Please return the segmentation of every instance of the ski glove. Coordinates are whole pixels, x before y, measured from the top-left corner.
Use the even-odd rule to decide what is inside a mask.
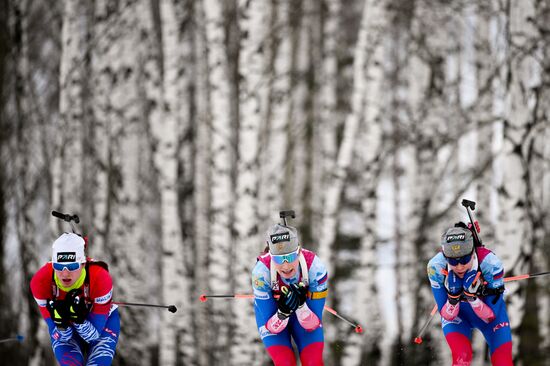
[[[459,277],[451,270],[449,270],[447,277],[445,281],[445,285],[447,292],[448,297],[447,301],[444,305],[441,310],[441,315],[445,320],[450,321],[454,320],[457,316],[459,312],[460,308],[460,299],[462,295],[463,291],[463,280]]]
[[[476,294],[481,284],[479,277],[481,273],[474,269],[471,269],[465,273],[463,283],[463,288],[464,294],[468,301],[472,301],[476,299]]]
[[[476,294],[482,282],[479,278],[481,273],[474,269],[470,269],[464,276],[463,287],[463,291],[465,296],[472,308],[472,309],[477,316],[486,323],[492,322],[495,318],[493,310],[479,298],[477,298]]]
[[[298,307],[302,307],[305,303],[306,302],[308,289],[307,288],[302,281],[298,284],[294,284],[290,285],[290,290],[296,292],[298,299],[299,303]]]
[[[284,285],[281,289],[281,294],[277,302],[278,311],[277,313],[280,319],[284,319],[289,317],[300,305],[299,293]]]
[[[445,286],[447,290],[448,300],[452,305],[458,304],[462,295],[463,289],[463,279],[459,277],[451,270],[449,270],[445,283]]]
[[[50,314],[52,320],[56,326],[63,329],[68,327],[70,325],[67,310],[68,310],[65,301],[61,300],[54,300],[48,299],[46,303],[46,307]]]
[[[308,307],[306,302],[296,310],[296,316],[300,325],[308,332],[313,331],[319,327],[321,322],[317,315]]]
[[[70,320],[78,324],[82,324],[86,318],[88,314],[88,309],[84,297],[81,293],[79,289],[72,289],[67,295],[66,299],[68,310],[68,315]]]
[[[496,318],[492,309],[480,299],[474,297],[474,301],[469,299],[468,303],[471,305],[472,309],[477,316],[487,324],[491,322]]]

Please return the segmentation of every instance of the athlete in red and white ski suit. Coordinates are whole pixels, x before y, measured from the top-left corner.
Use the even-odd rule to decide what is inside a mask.
[[[120,323],[117,306],[112,303],[113,286],[111,277],[106,268],[106,264],[83,258],[84,263],[60,263],[64,267],[62,271],[54,270],[53,265],[58,263],[48,262],[39,269],[32,278],[30,285],[31,291],[48,326],[53,350],[58,361],[62,366],[95,365],[111,365],[118,339],[120,328]],[[89,304],[89,311],[85,317],[80,323],[69,321],[66,327],[60,327],[56,326],[47,307],[49,300],[66,301],[66,296],[72,290]],[[74,234],[63,234],[64,244],[72,245],[72,241],[83,240],[74,237]],[[69,249],[65,248],[59,255],[65,255]]]

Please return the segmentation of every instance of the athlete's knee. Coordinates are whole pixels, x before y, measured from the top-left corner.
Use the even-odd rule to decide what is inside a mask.
[[[499,366],[513,366],[512,349],[512,342],[506,342],[495,349],[491,356],[491,361],[492,365]]]
[[[300,359],[303,366],[323,366],[323,359],[322,355],[324,346],[324,342],[315,342],[303,348],[300,354]]]
[[[446,335],[446,339],[448,343],[451,350],[453,361],[453,366],[467,366],[471,365],[472,357],[472,349],[470,340],[462,334],[457,332],[453,332]]]
[[[289,346],[276,345],[272,345],[274,346],[267,347],[267,351],[273,361],[275,366],[296,366],[296,362],[293,350]]]

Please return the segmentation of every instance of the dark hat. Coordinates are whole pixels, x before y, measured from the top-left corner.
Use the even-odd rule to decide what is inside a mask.
[[[469,229],[460,227],[452,227],[448,228],[442,236],[441,241],[442,250],[445,257],[454,258],[459,258],[472,253],[474,246],[472,233]]]

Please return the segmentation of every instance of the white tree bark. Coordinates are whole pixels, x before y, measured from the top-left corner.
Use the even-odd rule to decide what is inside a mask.
[[[444,39],[444,33],[431,34],[428,44],[424,47],[434,53],[429,60],[425,61],[417,54],[410,55],[405,72],[409,85],[407,97],[410,108],[410,117],[415,125],[415,139],[410,149],[402,150],[400,159],[404,172],[401,195],[402,216],[400,221],[402,225],[400,233],[402,239],[397,258],[397,265],[399,269],[397,276],[398,295],[402,308],[408,310],[401,314],[404,332],[400,335],[402,344],[410,342],[413,336],[412,331],[418,331],[433,304],[433,297],[425,283],[426,273],[424,267],[428,259],[434,255],[437,248],[430,239],[438,240],[440,233],[430,231],[425,222],[437,203],[437,199],[433,197],[435,193],[434,171],[437,165],[437,160],[433,158],[436,139],[434,135],[442,123],[441,116],[449,113],[439,94],[445,81],[444,62],[448,44]],[[418,4],[411,27],[413,37],[424,32],[430,32],[430,26],[438,26],[426,20],[424,16],[434,16],[426,4]],[[434,340],[434,345],[437,349],[437,359],[446,360],[450,353],[442,335],[440,325],[437,318],[428,330]],[[405,285],[412,278],[416,278],[418,287]],[[424,266],[411,266],[407,264],[421,262]],[[414,349],[409,355],[418,355]]]
[[[491,16],[480,3],[467,9],[475,12],[475,16],[468,12],[465,16],[473,16],[474,23],[472,27],[477,37],[472,38],[475,46],[473,53],[475,63],[476,67],[471,73],[476,76],[476,82],[474,94],[477,100],[474,110],[474,123],[476,123],[477,143],[477,150],[480,161],[492,155],[493,125],[492,104],[494,97],[491,86],[494,72],[495,56],[491,51],[490,28]],[[493,163],[487,169],[481,172],[473,189],[476,193],[477,208],[475,218],[480,224],[483,243],[489,247],[494,246],[494,224],[491,220],[491,199],[494,192],[493,177]],[[472,343],[473,353],[473,364],[482,364],[484,359],[485,341],[483,337],[475,336]]]
[[[95,123],[95,147],[97,166],[95,181],[95,198],[93,208],[94,213],[93,224],[93,230],[90,234],[90,239],[93,243],[95,254],[101,253],[100,259],[109,261],[108,252],[105,251],[105,244],[110,228],[109,218],[110,196],[109,192],[110,150],[109,150],[111,130],[117,128],[111,107],[110,94],[113,82],[110,74],[109,51],[113,43],[113,39],[109,30],[109,14],[107,8],[106,0],[98,0],[95,5],[94,13],[96,20],[93,26],[93,38],[96,46],[91,49],[91,102]]]
[[[254,256],[259,254],[263,247],[263,228],[259,228],[256,220],[258,208],[258,183],[259,133],[266,110],[267,87],[265,69],[267,60],[261,50],[267,37],[269,9],[268,4],[260,0],[244,1],[239,2],[239,13],[242,17],[239,21],[241,31],[247,35],[242,41],[239,69],[239,74],[243,76],[240,81],[240,98],[239,155],[237,174],[235,221],[236,236],[234,244],[235,248],[234,268],[235,274],[235,289],[237,293],[246,293],[250,291],[251,281],[250,273],[255,261]],[[231,348],[231,363],[237,365],[259,364],[266,357],[258,335],[254,319],[252,302],[244,301],[234,301],[233,306],[236,326]]]
[[[373,56],[380,23],[383,19],[379,17],[379,12],[383,10],[379,5],[382,1],[367,0],[364,5],[360,29],[354,55],[353,78],[352,111],[346,118],[342,141],[338,151],[337,160],[325,199],[324,218],[322,222],[321,234],[318,253],[325,263],[329,274],[333,272],[332,247],[336,236],[340,199],[349,166],[351,162],[358,127],[364,113],[365,107],[366,90],[369,80],[368,70],[374,62]]]
[[[524,53],[527,46],[526,41],[534,31],[532,25],[528,19],[534,17],[534,4],[530,1],[512,1],[510,11],[510,39],[512,44],[509,62],[511,79],[508,85],[503,133],[503,141],[500,164],[502,175],[502,181],[498,189],[499,208],[498,227],[496,238],[500,246],[499,255],[503,261],[505,270],[510,274],[526,273],[529,267],[527,261],[533,252],[532,241],[533,237],[532,228],[526,209],[527,191],[525,176],[526,168],[525,160],[526,148],[524,138],[527,126],[531,121],[534,104],[533,89],[540,82],[536,61]],[[526,286],[526,283],[515,282],[507,286],[508,294],[508,310],[511,326],[515,333],[523,316],[524,302],[524,296],[517,293],[519,286]],[[515,342],[514,347],[520,342]]]
[[[311,139],[307,137],[307,130],[311,124],[307,102],[309,97],[308,82],[308,68],[310,64],[310,57],[313,40],[312,32],[313,12],[314,1],[306,0],[300,2],[298,6],[294,3],[290,2],[291,13],[297,6],[301,7],[298,14],[293,13],[295,18],[300,18],[297,28],[291,28],[291,47],[292,61],[291,65],[292,75],[290,89],[291,94],[288,127],[288,155],[285,166],[285,183],[283,187],[285,208],[292,208],[298,213],[297,222],[302,222],[307,197],[305,197],[306,187],[309,182],[308,177],[308,157]]]
[[[2,117],[5,130],[1,132],[4,144],[1,150],[8,162],[1,167],[9,180],[2,182],[3,196],[0,204],[4,205],[2,212],[7,216],[2,220],[5,226],[1,230],[3,236],[1,240],[9,247],[6,251],[13,255],[8,261],[2,256],[2,268],[7,270],[3,271],[9,292],[8,303],[2,304],[4,315],[13,314],[13,324],[16,329],[5,327],[19,334],[26,334],[25,343],[20,345],[21,362],[28,361],[30,365],[36,365],[41,359],[41,354],[50,347],[42,335],[47,329],[41,320],[34,317],[35,303],[27,300],[31,299],[29,284],[34,272],[48,259],[48,254],[44,253],[44,242],[51,240],[50,232],[43,229],[48,227],[48,201],[47,168],[44,147],[48,146],[46,136],[41,135],[40,120],[33,102],[34,86],[32,80],[37,74],[33,68],[30,30],[33,12],[32,1],[22,1],[4,6],[4,11],[11,13],[4,25],[8,27],[13,38],[8,41],[12,48],[4,48],[10,52],[4,54],[5,59],[2,65]],[[6,67],[6,59],[13,59],[12,67]],[[5,37],[10,37],[5,30]]]
[[[55,155],[53,166],[53,179],[52,206],[64,212],[71,212],[80,213],[82,209],[81,202],[83,180],[81,166],[81,162],[84,157],[82,149],[83,137],[83,103],[82,89],[84,65],[84,61],[81,50],[86,49],[85,42],[86,33],[85,24],[85,19],[82,15],[83,6],[81,1],[64,1],[64,18],[62,30],[62,53],[60,69],[60,104],[59,108],[61,120],[59,128],[60,136],[56,144]]]
[[[266,47],[266,56],[269,61],[268,67],[269,77],[268,85],[269,93],[267,104],[266,127],[261,133],[261,172],[259,198],[260,196],[259,211],[261,225],[267,228],[278,211],[285,208],[283,204],[292,204],[283,201],[284,184],[284,171],[287,160],[288,139],[287,130],[290,114],[290,77],[292,56],[291,51],[291,38],[289,26],[289,0],[271,3],[270,39]]]
[[[99,93],[103,87],[108,98],[98,97],[98,139],[101,139],[99,150],[101,171],[98,175],[98,230],[102,240],[101,254],[93,247],[93,252],[98,259],[109,259],[110,271],[115,281],[115,300],[134,302],[148,302],[161,293],[155,289],[159,277],[153,272],[143,272],[142,268],[157,268],[159,257],[158,245],[154,242],[158,202],[156,188],[152,178],[152,161],[148,121],[152,112],[151,105],[160,105],[159,75],[148,69],[157,49],[151,46],[154,40],[150,8],[147,2],[122,3],[116,14],[104,3],[97,2],[96,17],[100,22],[95,32],[96,41],[101,47],[94,57],[93,70],[97,71],[96,80]],[[121,335],[127,341],[116,350],[119,357],[130,363],[139,363],[142,359],[150,359],[150,344],[156,342],[155,334],[151,331],[155,316],[142,309],[125,308],[120,311],[122,324]],[[151,214],[151,220],[142,220]],[[144,322],[137,319],[148,319]]]
[[[176,365],[177,361],[186,364],[196,363],[195,355],[197,351],[194,341],[194,336],[189,326],[192,322],[192,313],[193,307],[189,281],[186,275],[191,270],[185,265],[193,260],[189,258],[184,259],[184,255],[191,253],[189,240],[184,238],[180,224],[180,207],[185,207],[185,202],[181,202],[178,191],[179,185],[178,178],[179,152],[181,133],[188,130],[190,123],[188,114],[190,97],[187,93],[190,72],[186,67],[190,61],[189,55],[191,51],[187,35],[181,31],[180,24],[189,16],[178,2],[170,0],[163,0],[160,5],[160,14],[162,21],[162,33],[163,69],[164,73],[162,111],[153,116],[150,122],[152,131],[158,142],[155,157],[155,165],[159,173],[161,204],[161,236],[159,245],[163,248],[161,271],[163,303],[176,305],[182,313],[176,317],[168,312],[164,312],[161,321],[160,361],[161,365]],[[149,90],[155,90],[153,84]],[[183,159],[190,159],[186,155]],[[185,170],[187,174],[192,173]]]
[[[229,72],[227,58],[224,29],[228,20],[224,13],[223,3],[213,0],[205,0],[204,4],[206,35],[208,49],[210,117],[212,140],[212,177],[211,196],[211,238],[209,250],[209,290],[216,294],[231,293],[231,273],[228,261],[231,256],[233,239],[231,230],[234,192],[231,177],[233,162],[232,148],[236,145],[231,141],[230,98],[230,86],[228,76]],[[213,362],[221,363],[229,358],[230,333],[234,322],[226,316],[232,310],[229,302],[212,302],[212,325],[216,328],[210,339],[212,344],[211,349]]]
[[[382,338],[383,326],[381,321],[376,282],[377,259],[376,246],[378,242],[377,218],[377,197],[378,179],[383,163],[381,159],[382,131],[381,121],[384,116],[383,100],[378,97],[382,93],[385,83],[385,73],[384,66],[388,29],[387,17],[385,11],[388,4],[384,1],[366,1],[364,13],[369,15],[368,32],[369,48],[367,52],[368,64],[365,72],[364,109],[365,113],[362,127],[359,132],[361,144],[357,146],[357,155],[356,159],[362,172],[360,180],[362,217],[365,224],[365,230],[362,236],[360,251],[360,265],[354,282],[362,283],[354,297],[353,306],[353,313],[360,324],[368,325],[368,331],[364,334],[353,333],[349,338],[342,361],[344,365],[360,365],[368,362],[372,352],[380,348],[380,342]]]
[[[319,70],[318,83],[320,90],[314,113],[316,123],[313,127],[314,139],[317,143],[313,146],[311,190],[311,204],[312,209],[311,222],[317,229],[317,223],[321,223],[324,216],[325,194],[331,180],[333,168],[336,162],[337,150],[336,131],[341,119],[337,111],[337,100],[338,62],[337,58],[339,21],[340,2],[336,0],[329,0],[326,5],[326,13],[324,17],[322,32],[322,51],[323,57],[319,56],[321,63]],[[313,239],[317,243],[320,239],[320,230],[312,230]]]
[[[494,93],[492,87],[493,76],[495,71],[496,58],[496,54],[492,51],[490,34],[491,14],[481,6],[478,6],[475,27],[477,36],[475,39],[475,60],[477,67],[476,71],[477,81],[476,92],[478,100],[474,115],[478,123],[478,144],[477,148],[479,153],[480,159],[493,155],[493,135],[495,120],[493,113],[493,109]],[[476,201],[480,208],[476,216],[483,230],[483,237],[484,243],[491,244],[494,242],[494,223],[491,218],[492,202],[492,197],[495,193],[493,181],[494,174],[493,169],[493,163],[490,168],[482,172],[476,184],[477,197]]]
[[[209,92],[209,66],[207,62],[197,60],[205,60],[207,56],[207,42],[204,10],[203,2],[195,4],[195,17],[199,20],[196,33],[194,35],[193,42],[195,49],[194,53],[197,57],[196,64],[196,72],[192,72],[196,89],[196,96],[194,102],[196,106],[196,146],[201,147],[196,149],[195,164],[194,191],[193,195],[196,215],[194,224],[195,254],[195,276],[196,286],[202,293],[210,291],[208,284],[209,279],[208,262],[210,240],[211,236],[209,218],[212,180],[211,163],[211,148],[212,142],[210,117]],[[214,327],[210,314],[210,306],[201,306],[197,309],[194,321],[194,327],[201,330],[196,333],[198,348],[198,365],[210,364],[210,333],[206,330]]]

